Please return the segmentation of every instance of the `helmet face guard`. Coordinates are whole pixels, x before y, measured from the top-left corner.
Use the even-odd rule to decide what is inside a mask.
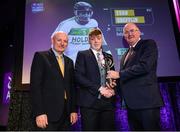
[[[74,8],[74,12],[76,20],[77,23],[82,24],[87,24],[90,20],[93,14],[92,7],[89,3],[83,2],[79,2],[75,4]]]

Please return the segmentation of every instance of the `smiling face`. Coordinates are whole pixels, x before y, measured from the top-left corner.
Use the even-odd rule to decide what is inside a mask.
[[[89,37],[89,41],[91,48],[97,51],[100,51],[102,47],[102,44],[103,40],[101,31],[97,29],[93,30],[91,33],[90,31]]]
[[[64,52],[68,45],[68,37],[66,33],[62,32],[58,32],[56,33],[55,33],[51,39],[51,41],[53,45],[53,49],[60,54],[62,54]]]
[[[123,32],[124,38],[130,46],[132,46],[139,40],[141,33],[138,27],[133,23],[129,23],[125,25],[123,29]]]
[[[97,51],[99,51],[101,49],[102,45],[102,35],[101,34],[99,35],[94,35],[89,38],[89,42],[91,46],[91,48]]]

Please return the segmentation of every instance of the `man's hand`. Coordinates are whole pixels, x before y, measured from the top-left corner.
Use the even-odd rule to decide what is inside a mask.
[[[72,125],[77,122],[78,118],[78,114],[74,112],[70,114],[70,121]]]
[[[104,97],[109,98],[115,95],[114,89],[106,87],[101,87],[99,90],[101,95],[106,96]]]
[[[116,80],[109,79],[108,83],[107,81],[106,83],[106,87],[108,87],[110,89],[114,88],[117,84],[116,85]]]
[[[120,78],[120,73],[116,71],[110,70],[111,71],[107,71],[107,77],[105,78],[109,79],[107,78],[116,79]]]
[[[46,128],[48,124],[48,119],[46,114],[43,114],[36,117],[36,125],[40,128]]]

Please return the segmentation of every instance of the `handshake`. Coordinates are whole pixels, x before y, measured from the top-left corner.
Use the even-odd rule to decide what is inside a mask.
[[[106,86],[102,86],[99,88],[100,96],[102,95],[103,96],[107,98],[109,98],[115,95],[115,91],[114,88],[116,85],[116,80],[112,80],[114,79],[118,79],[120,76],[119,72],[113,71],[111,70],[107,72],[107,77],[105,78],[109,80],[106,82]]]
[[[115,92],[113,88],[117,85],[116,84],[115,80],[112,81],[112,78],[109,84],[109,82],[106,82],[106,86],[102,86],[99,88],[100,96],[102,95],[103,96],[107,98],[109,98],[115,95]]]

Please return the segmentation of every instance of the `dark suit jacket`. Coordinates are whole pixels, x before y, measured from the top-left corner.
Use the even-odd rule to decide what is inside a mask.
[[[32,102],[32,108],[33,116],[35,117],[42,114],[47,114],[49,122],[50,121],[58,121],[63,113],[64,107],[64,91],[66,88],[67,97],[67,101],[68,107],[67,105],[68,114],[71,112],[76,111],[75,105],[76,101],[75,97],[74,76],[74,69],[73,62],[71,59],[64,55],[65,68],[65,72],[64,77],[63,77],[55,55],[54,54],[54,53],[51,48],[49,51],[40,52],[36,52],[34,56],[31,68],[30,87]]]
[[[100,80],[100,73],[97,61],[91,49],[83,51],[78,52],[78,53],[75,66],[75,76],[78,87],[79,87],[78,92],[78,105],[81,106],[88,107],[92,107],[94,102],[98,99],[99,91],[97,90],[101,87]],[[103,51],[103,54],[106,58],[106,56],[110,56],[113,57],[111,55],[104,52]],[[114,102],[114,97],[111,97],[110,101],[113,102]],[[114,67],[111,68],[114,69]]]
[[[157,47],[155,41],[151,40],[140,40],[134,48],[134,51],[131,57],[127,60],[125,64],[124,65],[124,60],[127,53],[123,56],[121,60],[120,77],[120,84],[121,94],[125,100],[126,103],[129,108],[134,109],[139,109],[148,108],[159,107],[163,105],[162,99],[160,93],[158,86],[157,78],[156,74],[157,66],[158,52]]]

